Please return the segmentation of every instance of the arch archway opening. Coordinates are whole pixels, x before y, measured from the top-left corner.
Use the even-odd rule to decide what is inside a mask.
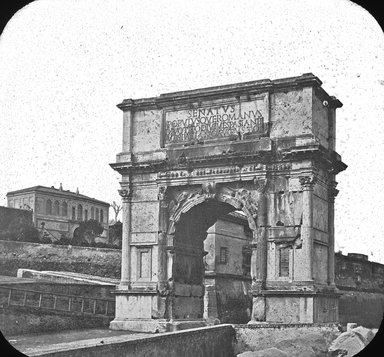
[[[208,307],[204,306],[205,284],[205,260],[204,258],[207,253],[204,248],[204,242],[207,237],[209,229],[220,219],[233,212],[238,211],[238,208],[228,203],[213,199],[199,203],[180,215],[179,220],[175,222],[174,241],[174,253],[172,269],[172,275],[173,279],[175,300],[172,319],[193,319],[210,318],[211,312],[205,311]],[[244,218],[247,216],[243,212]]]

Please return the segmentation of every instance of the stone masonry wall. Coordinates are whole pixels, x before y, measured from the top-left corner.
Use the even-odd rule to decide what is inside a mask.
[[[0,207],[0,231],[4,231],[8,230],[10,223],[14,222],[16,220],[20,222],[30,223],[32,226],[32,211],[11,208],[5,207]]]
[[[18,268],[38,270],[42,271],[46,270],[51,271],[65,271],[115,278],[120,278],[121,262],[121,251],[118,249],[114,249],[83,247],[55,245],[7,241],[0,241],[0,275],[16,276]]]
[[[28,269],[66,271],[116,278],[120,278],[121,251],[117,249],[64,246],[55,245],[5,241],[0,241],[0,269],[1,275],[16,276],[17,269],[22,268]],[[384,309],[384,265],[335,253],[335,272],[336,284],[342,294],[339,304],[340,323],[354,322],[367,327],[378,327],[382,321]],[[231,281],[226,282],[222,281],[219,285],[233,290],[239,290],[239,295],[243,294],[243,287]],[[228,295],[237,294],[233,291]]]
[[[339,318],[341,323],[345,324],[349,322],[354,322],[360,325],[370,328],[378,328],[383,320],[384,312],[384,265],[366,260],[336,253],[335,258],[335,278],[336,284],[342,294],[339,303]]]

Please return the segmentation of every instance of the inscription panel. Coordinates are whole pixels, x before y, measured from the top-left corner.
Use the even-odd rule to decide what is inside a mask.
[[[242,138],[245,134],[263,134],[267,128],[268,116],[268,94],[256,97],[253,101],[236,102],[203,106],[191,109],[185,109],[174,111],[165,111],[165,144],[187,142],[219,138],[224,138],[234,136]]]

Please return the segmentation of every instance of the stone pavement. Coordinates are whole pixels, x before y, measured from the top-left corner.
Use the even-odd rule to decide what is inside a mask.
[[[43,353],[51,352],[69,348],[78,347],[95,346],[109,342],[120,342],[138,339],[154,335],[152,334],[140,333],[125,331],[116,331],[105,328],[103,329],[65,330],[67,331],[28,334],[22,335],[6,336],[6,338],[11,345],[19,351],[29,356],[37,356]]]

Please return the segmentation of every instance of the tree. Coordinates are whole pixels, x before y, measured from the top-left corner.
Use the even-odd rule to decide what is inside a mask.
[[[91,220],[84,221],[80,223],[78,228],[76,228],[73,241],[71,242],[75,245],[80,245],[85,242],[92,243],[94,242],[95,237],[100,236],[104,230],[103,226],[97,221],[93,219],[89,219]]]
[[[122,206],[117,204],[114,200],[111,206],[114,211],[115,215],[115,223],[117,222],[117,218],[119,214],[122,209]]]

